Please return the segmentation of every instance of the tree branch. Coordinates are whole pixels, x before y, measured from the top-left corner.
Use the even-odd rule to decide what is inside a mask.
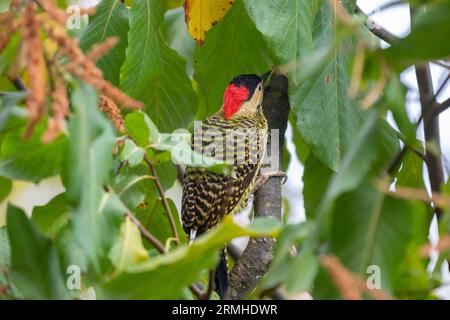
[[[356,6],[355,11],[356,14],[360,15],[365,19],[365,23],[367,27],[374,35],[388,43],[391,44],[396,41],[400,39],[389,31],[385,29],[381,26],[373,22],[371,23],[372,20],[365,14],[359,6]]]
[[[440,114],[446,110],[450,107],[450,96],[449,98],[435,106],[434,112],[436,116]]]
[[[432,192],[439,192],[444,178],[441,157],[441,153],[439,127],[439,114],[449,106],[445,107],[450,101],[446,101],[441,105],[436,102],[429,63],[422,65],[416,65],[415,70],[418,84],[422,113],[421,118],[423,118],[424,126],[425,141],[427,146],[425,152],[425,163],[428,170],[430,183]],[[374,23],[367,23],[369,20],[368,16],[361,10],[359,6],[356,6],[355,12],[365,18],[368,29],[375,35],[389,44],[400,39],[379,25]],[[441,209],[436,207],[435,211],[438,218],[441,213]],[[430,151],[429,146],[434,145],[435,147],[433,151]],[[443,88],[441,87],[439,91]]]
[[[132,213],[128,212],[127,211],[126,215],[138,228],[143,238],[144,238],[148,241],[157,249],[159,253],[165,253],[165,249],[161,242],[147,230],[146,229],[141,223]]]
[[[127,211],[126,216],[132,220],[132,221],[138,228],[142,237],[148,241],[157,249],[159,253],[163,254],[167,252],[164,247],[160,241],[147,230],[135,216],[131,213]],[[212,289],[208,288],[204,294],[202,291],[195,283],[189,286],[190,291],[200,300],[209,299]],[[211,279],[209,285],[211,287]]]
[[[424,65],[416,65],[415,69],[419,91],[422,110],[425,140],[426,144],[425,153],[426,162],[432,192],[439,192],[444,179],[441,157],[440,137],[439,128],[439,115],[434,112],[436,105],[434,95],[433,86],[429,64],[428,63]],[[439,207],[435,207],[436,216],[440,217],[442,211]],[[435,146],[431,152],[430,145]]]
[[[257,281],[266,274],[273,256],[272,252],[275,244],[275,240],[270,238],[257,238],[255,239],[250,239],[248,244],[242,255],[235,264],[230,274],[230,287],[232,300],[241,299],[255,288]],[[264,113],[268,121],[269,130],[274,129],[279,130],[279,139],[278,143],[279,155],[279,165],[281,162],[281,158],[285,132],[287,127],[288,116],[290,107],[288,97],[288,81],[286,77],[275,70],[269,85],[265,92],[263,102]],[[256,217],[267,216],[271,216],[281,219],[281,177],[270,177],[265,184],[256,191],[253,202],[255,215]],[[270,138],[267,147],[271,151]]]
[[[167,214],[168,218],[172,231],[174,237],[178,245],[179,243],[179,237],[174,218],[173,214],[167,200],[167,197],[165,196],[165,192],[159,179],[154,164],[145,156],[144,155],[144,160],[148,166],[151,172],[151,173],[155,178],[155,183],[159,193],[160,194],[163,206]]]

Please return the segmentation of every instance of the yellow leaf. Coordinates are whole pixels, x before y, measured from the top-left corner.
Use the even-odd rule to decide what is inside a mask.
[[[147,250],[143,246],[139,230],[137,226],[127,217],[121,227],[119,237],[109,253],[109,257],[118,272],[126,271],[135,266],[147,261],[149,257]]]
[[[205,38],[205,33],[209,30],[222,19],[230,8],[234,4],[235,0],[185,0],[184,4],[185,14],[185,19],[190,35],[201,44]]]

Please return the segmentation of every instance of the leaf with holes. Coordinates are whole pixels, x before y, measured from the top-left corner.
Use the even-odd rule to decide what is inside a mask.
[[[234,3],[236,0],[217,0],[213,1],[205,0],[185,0],[184,4],[186,25],[191,36],[201,44],[205,38],[205,33],[220,21],[225,15]]]

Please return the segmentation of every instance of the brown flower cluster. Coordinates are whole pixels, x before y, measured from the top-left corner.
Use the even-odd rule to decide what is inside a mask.
[[[336,256],[330,254],[322,257],[321,262],[322,266],[328,271],[336,287],[340,292],[343,298],[349,300],[361,300],[363,297],[363,293],[366,293],[376,300],[391,300],[392,297],[379,289],[369,289],[366,282],[360,276],[353,273],[344,266]]]
[[[0,26],[1,24],[3,30],[0,33],[0,52],[4,50],[6,46],[9,42],[12,36],[16,33],[20,26],[20,23],[14,19],[14,14],[10,12],[7,12],[1,15],[0,16]]]
[[[27,96],[27,103],[29,114],[29,123],[24,137],[29,137],[31,134],[34,127],[45,112],[47,86],[44,73],[45,65],[43,54],[42,55],[43,49],[39,33],[40,27],[40,23],[37,18],[35,3],[31,2],[26,7],[23,16],[23,25],[22,34],[24,41],[24,45],[26,69],[28,70],[29,82],[29,92]]]
[[[120,109],[117,106],[113,101],[106,96],[104,95],[100,95],[99,100],[99,106],[102,111],[107,114],[115,126],[120,132],[125,133],[126,130],[124,125],[124,121],[121,115]]]
[[[27,89],[28,93],[26,103],[29,116],[29,121],[25,134],[25,138],[30,136],[39,120],[50,113],[46,131],[42,137],[43,143],[48,143],[54,140],[65,128],[65,120],[69,113],[69,101],[64,80],[65,71],[98,89],[100,93],[100,107],[111,119],[120,132],[124,130],[123,119],[118,105],[130,108],[142,108],[144,104],[132,98],[104,79],[102,72],[96,65],[97,61],[118,43],[118,38],[108,38],[103,42],[96,45],[86,54],[79,48],[77,41],[69,36],[66,31],[66,21],[69,15],[57,7],[54,0],[36,1],[20,1],[14,0],[11,5],[11,10],[0,15],[0,23],[5,32],[0,33],[0,52],[5,49],[12,36],[16,31],[20,30],[22,35],[22,48],[25,61],[24,65],[28,76],[27,81]],[[56,44],[56,50],[51,50],[42,44],[42,35],[45,31],[49,39]],[[89,9],[80,11],[81,14],[92,14],[93,10]]]

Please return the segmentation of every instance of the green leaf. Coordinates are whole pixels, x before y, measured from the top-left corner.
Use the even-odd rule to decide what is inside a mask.
[[[308,157],[304,166],[303,183],[303,195],[305,211],[307,218],[314,218],[316,210],[322,200],[333,172],[333,171],[323,164],[311,153]]]
[[[321,4],[321,1],[285,0],[243,0],[250,17],[255,24],[258,30],[262,33],[272,55],[278,64],[284,64],[296,61],[303,55],[310,52],[314,49],[313,40],[313,25],[315,17]]]
[[[2,13],[8,11],[9,9],[10,4],[11,0],[1,0],[0,3],[0,12]]]
[[[5,268],[3,269],[9,268],[10,264],[10,257],[11,253],[10,244],[7,231],[6,226],[2,226],[1,228],[0,226],[0,268]]]
[[[127,161],[127,162],[130,167],[134,167],[138,165],[139,165],[143,159],[145,154],[145,150],[137,146],[136,145],[132,140],[128,139],[126,139],[124,145],[124,146],[120,154],[120,160],[123,161]]]
[[[120,229],[119,237],[109,253],[109,257],[115,266],[117,272],[127,271],[134,266],[146,261],[149,257],[147,250],[144,248],[138,227],[127,217]]]
[[[211,157],[198,153],[192,149],[191,142],[191,135],[186,131],[177,131],[171,134],[162,134],[159,142],[151,144],[151,147],[157,150],[164,151],[171,151],[172,161],[176,164],[183,164],[192,167],[201,167],[206,168],[210,171],[218,174],[233,175],[234,173],[233,169],[230,165]]]
[[[336,171],[345,153],[354,139],[354,133],[357,132],[362,122],[362,116],[358,107],[354,101],[348,97],[349,78],[347,70],[348,56],[347,52],[353,50],[352,45],[348,39],[340,40],[338,45],[336,35],[337,21],[328,1],[324,1],[315,23],[315,43],[317,50],[321,49],[324,43],[328,46],[332,46],[331,54],[323,62],[320,72],[316,72],[300,83],[295,82],[294,74],[290,74],[291,83],[289,88],[290,100],[297,122],[297,127],[315,156],[327,166]]]
[[[167,214],[161,200],[156,198],[147,198],[146,203],[135,210],[135,214],[136,216],[150,233],[160,240],[160,242],[165,243],[169,238],[173,238],[172,229],[168,219]],[[170,199],[167,199],[172,213],[181,243],[187,243],[187,238],[180,222],[181,220],[174,202]]]
[[[54,239],[59,232],[69,221],[69,205],[68,205],[65,193],[61,193],[46,204],[42,206],[37,206],[33,208],[32,217],[31,219],[39,231],[46,236]]]
[[[250,225],[244,228],[234,223],[231,217],[226,217],[221,225],[199,238],[191,245],[183,245],[168,253],[160,256],[150,258],[147,262],[138,265],[128,272],[108,280],[100,286],[96,288],[97,296],[102,299],[175,299],[180,298],[183,288],[197,280],[203,270],[212,268],[217,263],[219,251],[225,243],[236,237],[245,236],[257,237],[266,236],[276,236],[280,229],[280,223],[275,218],[258,218]]]
[[[0,270],[2,270],[0,273],[0,286],[3,289],[0,295],[0,300],[15,300],[24,299],[23,295],[20,292],[17,287],[12,281],[10,273],[11,269],[11,248],[6,225],[0,227]]]
[[[191,77],[194,71],[193,68],[193,59],[196,46],[196,42],[189,34],[186,27],[185,16],[184,8],[180,7],[172,10],[169,10],[166,14],[165,19],[162,25],[162,32],[165,39],[169,46],[177,52],[181,56],[186,60],[187,64],[187,68],[189,76]]]
[[[112,243],[115,228],[106,228],[110,225],[115,226],[125,212],[125,208],[116,205],[111,210],[107,210],[109,202],[112,198],[112,193],[105,192],[104,186],[108,179],[109,169],[112,163],[112,151],[115,140],[113,128],[110,123],[97,108],[97,96],[92,87],[79,83],[72,95],[72,101],[74,112],[69,122],[69,129],[70,135],[68,152],[66,162],[66,196],[73,209],[73,225],[75,238],[97,273],[100,271],[100,261],[102,256],[106,255],[105,239]]]
[[[66,268],[71,265],[79,266],[82,271],[86,272],[88,269],[88,262],[86,256],[79,246],[75,237],[73,227],[69,224],[61,229],[57,236],[55,240],[55,245],[58,251],[60,258],[61,264]]]
[[[13,129],[20,127],[26,123],[26,110],[17,105],[27,96],[24,92],[15,92],[13,93],[5,93],[0,96],[0,133],[6,132]]]
[[[371,265],[379,266],[381,273],[381,290],[394,294],[395,284],[403,275],[399,271],[398,265],[402,263],[410,243],[414,243],[417,256],[419,243],[425,243],[428,232],[427,223],[427,212],[420,207],[415,207],[411,202],[390,197],[379,192],[369,182],[365,181],[354,191],[344,194],[337,200],[333,213],[333,220],[330,239],[330,252],[336,255],[346,267],[364,277],[368,276],[367,267]]]
[[[125,59],[125,51],[127,47],[127,34],[129,29],[128,18],[128,10],[120,0],[102,0],[96,8],[96,13],[92,18],[87,28],[83,33],[80,39],[80,47],[85,51],[89,50],[95,45],[105,40],[110,37],[116,37],[120,40],[118,44],[97,62],[98,67],[102,70],[105,79],[118,87],[120,76],[120,69]]]
[[[61,136],[49,144],[42,144],[40,140],[41,136],[45,129],[45,124],[40,122],[36,127],[32,136],[27,140],[23,141],[23,130],[14,130],[6,135],[1,146],[0,167],[0,175],[13,180],[26,180],[36,182],[44,178],[58,174],[60,171],[67,140],[65,137]]]
[[[207,34],[203,47],[197,46],[195,54],[194,66],[195,72],[194,77],[198,82],[200,89],[206,99],[208,115],[218,110],[223,101],[223,94],[228,83],[236,76],[240,74],[262,74],[268,71],[272,63],[268,50],[261,35],[257,30],[249,17],[241,0],[237,0],[224,18],[213,28]]]
[[[295,119],[291,112],[289,118],[289,123],[290,123],[292,127],[293,137],[293,142],[295,145],[297,157],[302,164],[305,164],[310,152],[309,148],[300,133],[296,125]]]
[[[68,297],[63,274],[61,269],[57,252],[52,242],[48,239],[39,234],[35,227],[26,216],[23,211],[16,207],[9,205],[7,215],[7,225],[11,248],[11,258],[12,278],[14,282],[27,299],[63,299]]]
[[[450,4],[448,2],[440,4],[432,5],[427,6],[425,10],[418,10],[417,14],[413,17],[411,31],[408,36],[398,41],[394,42],[390,48],[386,50],[386,54],[390,61],[398,66],[400,70],[416,62],[422,62],[432,60],[444,59],[450,57],[450,44],[448,37],[450,30]]]
[[[197,98],[185,70],[185,61],[165,43],[160,32],[160,26],[163,20],[165,9],[160,1],[142,0],[134,0],[130,14],[130,30],[128,34],[128,41],[129,45],[126,51],[126,59],[122,67],[121,88],[132,97],[145,103],[145,111],[161,131],[169,132],[177,128],[186,127],[190,124],[197,110]]]
[[[127,208],[133,211],[137,207],[143,202],[145,198],[156,198],[157,192],[153,179],[154,179],[147,166],[141,165],[133,168],[125,167],[113,178],[113,188],[117,194],[121,199]]]
[[[305,241],[305,250],[315,250],[322,236],[327,233],[330,223],[330,214],[334,201],[343,193],[356,189],[366,177],[377,173],[383,165],[390,162],[390,158],[395,155],[395,151],[388,148],[390,144],[379,137],[391,134],[386,130],[384,118],[380,118],[379,110],[372,109],[369,113],[365,122],[357,134],[351,146],[348,150],[343,159],[339,170],[332,176],[324,194],[317,208],[315,215],[316,226]]]
[[[144,113],[140,111],[139,111],[128,114],[125,119],[125,125],[129,134],[136,142],[140,146],[144,147],[148,145],[148,143],[154,143],[160,141],[160,135],[159,131],[156,126],[150,118]]]
[[[3,177],[0,176],[0,202],[4,200],[10,193],[12,188],[12,181]]]
[[[366,177],[369,172],[376,173],[385,165],[390,163],[391,158],[395,155],[399,147],[391,141],[387,141],[392,139],[392,129],[387,129],[387,124],[384,119],[380,119],[379,111],[373,110],[368,116],[364,124],[359,131],[351,146],[346,154],[338,171],[330,181],[327,191],[329,198],[333,199],[343,193],[357,188],[361,181]]]
[[[397,179],[396,186],[402,186],[416,188],[420,188],[425,189],[423,178],[423,160],[416,154],[412,151],[408,150],[403,158],[402,165],[397,175]]]
[[[405,108],[406,104],[406,100],[407,88],[400,82],[399,75],[395,74],[389,81],[384,90],[384,97],[386,106],[392,113],[396,123],[401,133],[402,133],[408,144],[412,145],[416,145],[416,129],[415,125],[411,123]]]
[[[2,53],[0,56],[0,75],[6,74],[4,75],[6,75],[11,65],[16,61],[17,57],[17,53],[19,49],[22,40],[21,35],[18,31],[16,34],[12,36],[9,42],[6,46],[2,51]]]
[[[275,248],[273,261],[269,270],[265,277],[262,279],[252,296],[257,296],[259,292],[272,288],[282,283],[286,285],[289,292],[293,293],[308,289],[310,287],[318,268],[317,258],[309,251],[302,251],[295,255],[292,252],[292,246],[294,245],[298,248],[311,229],[311,224],[304,222],[284,227],[277,239],[277,244]]]

